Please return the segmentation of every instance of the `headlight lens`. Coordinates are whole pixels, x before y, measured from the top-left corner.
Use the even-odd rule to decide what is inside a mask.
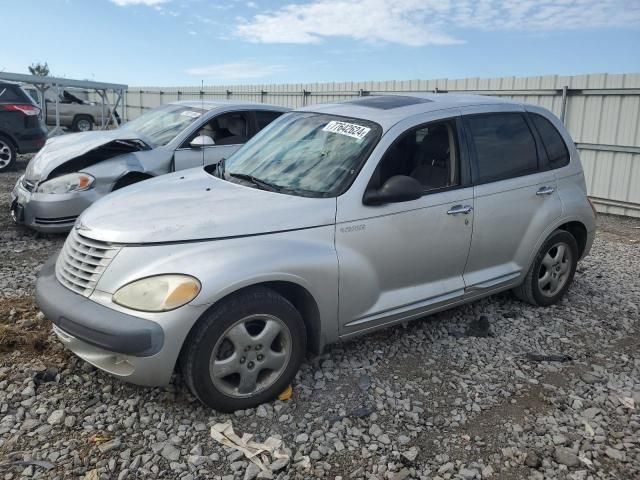
[[[187,304],[197,296],[201,288],[200,282],[193,277],[187,275],[167,274],[140,279],[121,287],[112,297],[115,303],[135,310],[153,312],[159,312],[172,310]]]
[[[60,194],[86,190],[92,187],[95,180],[94,176],[84,173],[73,173],[51,179],[39,185],[37,189],[37,193],[54,194]]]

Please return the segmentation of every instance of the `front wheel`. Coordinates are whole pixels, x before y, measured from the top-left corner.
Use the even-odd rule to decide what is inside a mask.
[[[74,118],[72,125],[72,130],[76,132],[82,132],[89,131],[93,130],[93,122],[91,117],[87,115],[79,115]]]
[[[562,230],[555,230],[541,247],[535,259],[522,284],[514,289],[514,293],[522,300],[537,306],[547,306],[558,302],[564,295],[568,289],[573,279],[577,265],[578,255],[578,249],[576,240],[569,232]]]
[[[297,372],[306,352],[306,330],[300,314],[288,300],[268,288],[257,287],[232,296],[224,300],[201,319],[187,338],[181,362],[181,370],[186,383],[194,395],[205,405],[224,412],[251,408],[274,398],[288,386]]]

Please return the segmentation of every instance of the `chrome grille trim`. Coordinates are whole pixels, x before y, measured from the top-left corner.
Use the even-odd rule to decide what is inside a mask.
[[[98,241],[83,236],[74,228],[67,238],[56,263],[56,276],[62,285],[83,296],[89,296],[94,290],[103,273],[122,247],[104,242]]]

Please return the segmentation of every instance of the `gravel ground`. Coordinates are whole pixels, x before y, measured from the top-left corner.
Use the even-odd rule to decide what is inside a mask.
[[[237,452],[218,445],[210,438],[209,427],[231,419],[237,433],[250,432],[261,442],[270,436],[280,437],[291,454],[291,462],[273,475],[278,478],[385,479],[635,479],[640,478],[640,255],[640,221],[600,216],[599,232],[590,257],[581,263],[572,288],[561,304],[548,308],[534,308],[504,294],[330,348],[323,356],[307,360],[294,383],[294,397],[230,415],[205,409],[189,394],[177,375],[170,388],[144,389],[116,381],[64,351],[49,334],[49,325],[33,304],[33,281],[38,266],[64,242],[61,236],[42,237],[12,225],[6,208],[10,190],[20,172],[0,174],[0,473],[4,479],[27,477],[68,479],[182,478],[253,479],[259,473]],[[51,469],[17,462],[34,460],[51,461]],[[535,355],[555,355],[545,360]]]

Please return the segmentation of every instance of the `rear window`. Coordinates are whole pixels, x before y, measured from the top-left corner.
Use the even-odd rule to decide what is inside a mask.
[[[548,158],[550,168],[555,169],[563,167],[569,164],[569,153],[566,145],[561,135],[551,122],[542,116],[537,114],[529,114],[542,139]]]
[[[475,115],[467,117],[466,121],[477,161],[477,183],[485,183],[525,175],[536,172],[538,168],[538,161],[535,141],[532,133],[522,114],[514,113],[496,113],[498,114]]]
[[[4,103],[13,102],[25,102],[25,98],[24,98],[22,93],[18,88],[11,85],[0,85],[0,102]]]

